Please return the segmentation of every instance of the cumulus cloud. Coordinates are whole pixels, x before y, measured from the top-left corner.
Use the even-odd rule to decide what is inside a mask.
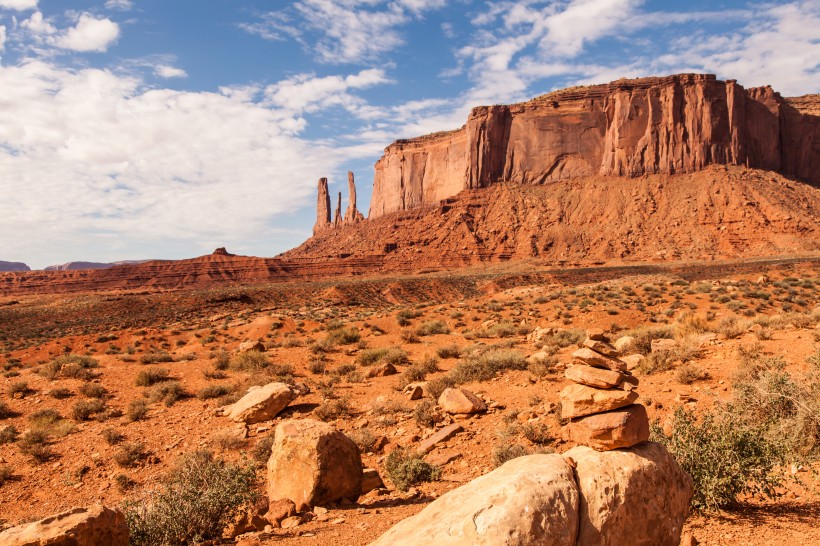
[[[106,0],[105,6],[107,9],[123,11],[130,11],[133,7],[133,2],[130,0]]]
[[[35,9],[38,4],[38,0],[0,0],[0,8],[10,9],[12,10],[21,11]]]
[[[84,13],[79,16],[76,26],[70,28],[56,40],[55,44],[59,47],[80,52],[103,52],[119,38],[120,32],[119,26],[108,18],[97,18],[88,13]]]
[[[179,78],[184,78],[188,76],[187,72],[180,68],[168,65],[158,65],[154,67],[154,72],[156,76],[164,79]]]

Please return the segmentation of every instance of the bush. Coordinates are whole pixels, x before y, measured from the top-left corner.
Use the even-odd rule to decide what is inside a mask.
[[[485,352],[470,356],[460,362],[449,374],[455,384],[489,380],[501,372],[507,370],[523,370],[527,368],[527,363],[524,357],[516,351],[500,349],[492,349]]]
[[[785,461],[780,447],[768,440],[764,429],[751,423],[736,411],[729,407],[704,413],[699,422],[694,412],[678,407],[673,416],[670,436],[666,436],[656,423],[652,428],[652,439],[664,443],[684,470],[692,477],[694,484],[693,508],[700,511],[711,511],[736,505],[739,495],[754,494],[773,495],[776,487],[782,482],[782,476],[774,470]]]
[[[87,379],[90,375],[88,370],[99,367],[99,363],[92,357],[71,354],[59,356],[39,369],[38,372],[42,376],[52,380],[58,377],[81,379]]]
[[[436,403],[430,399],[424,399],[414,408],[414,419],[419,426],[429,428],[433,428],[437,422],[441,420],[441,415],[436,410]]]
[[[124,440],[125,436],[115,429],[110,427],[105,429],[101,433],[106,442],[110,445],[116,445],[120,443]]]
[[[10,467],[6,466],[0,466],[0,486],[11,480],[13,477],[13,472]]]
[[[347,435],[357,445],[361,453],[367,453],[373,451],[377,438],[370,430],[365,428],[356,430]]]
[[[494,447],[492,454],[494,467],[497,467],[502,465],[508,461],[516,458],[530,454],[529,450],[520,444],[510,443],[505,443]]]
[[[205,400],[222,397],[235,391],[234,386],[224,385],[212,385],[202,388],[197,394],[197,398]]]
[[[104,401],[97,399],[90,400],[81,400],[75,403],[72,409],[72,418],[77,421],[80,422],[89,420],[93,414],[101,413],[105,409],[105,405]]]
[[[425,321],[416,328],[415,333],[419,336],[426,336],[440,334],[450,334],[450,327],[445,322],[438,320],[433,320],[431,321]]]
[[[131,544],[137,546],[149,546],[169,544],[190,544],[220,538],[225,527],[232,522],[243,507],[256,501],[254,465],[235,465],[216,458],[209,451],[196,451],[183,457],[158,488],[139,500],[125,503],[124,509],[131,536]]]
[[[46,432],[39,430],[31,430],[22,435],[18,442],[21,453],[30,457],[36,462],[45,462],[53,458],[55,454],[48,448],[49,436]]]
[[[440,468],[427,462],[418,454],[400,447],[392,451],[386,458],[384,463],[386,472],[390,479],[399,491],[405,491],[411,486],[426,482],[436,481],[440,478],[441,472]]]
[[[657,339],[672,339],[674,336],[674,329],[669,326],[661,326],[657,327],[644,327],[629,331],[624,334],[633,338],[632,343],[623,349],[622,353],[626,354],[634,352],[646,355],[651,354],[651,341]]]
[[[166,381],[170,379],[170,370],[163,368],[153,368],[140,371],[137,376],[135,382],[136,386],[147,387],[163,381]]]
[[[7,404],[0,399],[0,419],[6,419],[14,416],[15,414]]]
[[[114,460],[119,466],[126,467],[132,467],[147,456],[145,449],[143,444],[138,442],[129,442],[121,445],[120,450],[114,455]]]
[[[59,422],[62,418],[58,411],[49,408],[47,409],[39,410],[29,415],[27,419],[33,429],[38,430],[47,430],[55,424]]]
[[[0,445],[8,443],[12,443],[16,441],[19,434],[18,430],[13,425],[9,425],[4,427],[0,429]]]
[[[135,399],[130,401],[126,411],[126,415],[131,422],[138,421],[144,419],[148,412],[148,403],[143,399]]]
[[[455,386],[455,380],[448,375],[443,377],[434,379],[428,381],[425,390],[432,399],[437,400],[446,389]]]
[[[153,386],[149,395],[149,399],[153,402],[162,402],[168,407],[172,406],[179,400],[187,395],[184,390],[180,382],[176,381],[171,381]]]
[[[229,367],[232,369],[240,371],[257,371],[266,368],[270,364],[266,355],[259,351],[249,351],[237,354],[230,358]]]
[[[411,320],[420,316],[420,312],[413,310],[403,310],[398,312],[396,316],[399,326],[408,326]]]
[[[677,381],[682,384],[689,385],[697,381],[705,379],[709,376],[707,373],[695,365],[688,364],[681,367],[677,370],[676,377]]]
[[[443,359],[454,358],[459,358],[461,355],[461,351],[459,347],[454,344],[443,346],[438,348],[437,353],[438,357]]]
[[[24,397],[26,395],[31,392],[26,381],[17,381],[10,384],[7,388],[7,393],[9,397],[13,397],[16,395],[20,395],[20,397]]]
[[[251,451],[251,457],[258,465],[265,465],[270,458],[274,439],[273,434],[262,438],[256,443]]]
[[[151,351],[146,353],[140,357],[140,363],[145,364],[152,364],[157,363],[172,362],[173,360],[172,356],[168,352],[164,351]]]
[[[351,414],[351,407],[349,401],[345,398],[339,398],[325,401],[313,411],[315,417],[323,421],[329,421],[337,419],[341,417],[349,417]]]
[[[79,392],[84,396],[97,399],[102,398],[107,394],[107,390],[101,385],[94,383],[85,383],[80,387]]]
[[[381,362],[388,363],[395,365],[405,365],[409,363],[409,358],[406,352],[396,346],[391,348],[380,348],[368,349],[360,352],[357,357],[357,364],[364,366],[370,366]]]
[[[355,327],[351,327],[347,328],[338,328],[329,331],[326,338],[327,342],[332,345],[337,345],[341,344],[343,345],[352,344],[358,342],[361,338],[359,330]]]

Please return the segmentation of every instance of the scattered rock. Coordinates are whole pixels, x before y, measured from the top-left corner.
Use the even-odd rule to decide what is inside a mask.
[[[438,404],[444,412],[451,414],[471,414],[486,411],[486,404],[473,393],[465,389],[457,388],[446,388],[438,399]]]
[[[633,344],[635,340],[633,336],[622,336],[613,343],[614,348],[621,353]]]
[[[107,508],[100,505],[95,505],[89,508],[74,508],[56,515],[8,529],[0,533],[0,546],[129,546],[129,531],[124,514],[120,511]]]
[[[417,451],[422,454],[430,452],[438,443],[445,441],[449,439],[459,432],[463,431],[463,427],[456,423],[444,427],[418,445]]]
[[[403,392],[407,395],[409,400],[412,401],[421,399],[424,395],[424,390],[422,384],[415,383],[406,386]]]
[[[276,428],[267,472],[268,484],[268,497],[272,500],[291,499],[299,510],[312,506],[325,504],[346,498],[355,499],[360,495],[362,486],[362,465],[359,450],[355,443],[342,433],[326,423],[308,419],[282,421]]]
[[[627,367],[627,371],[632,371],[639,367],[645,358],[643,355],[639,354],[627,355],[629,356],[620,357],[620,359],[626,363]]]
[[[362,483],[361,494],[365,494],[375,489],[380,489],[385,487],[382,479],[376,469],[368,468],[364,468],[362,476]]]
[[[622,383],[626,375],[616,371],[577,364],[572,366],[565,371],[565,376],[573,382],[592,387],[607,388],[612,388],[616,387]]]
[[[261,352],[265,352],[266,348],[264,344],[260,341],[256,340],[248,340],[243,342],[239,345],[238,352],[243,353],[254,351]]]
[[[566,386],[559,394],[561,405],[561,411],[563,419],[585,416],[608,411],[631,405],[638,399],[638,393],[631,391],[626,391],[618,389],[601,390],[578,384]]]
[[[616,357],[619,355],[619,351],[613,346],[606,342],[600,340],[586,339],[584,342],[584,346],[598,353],[605,355],[605,356]]]
[[[526,338],[528,342],[531,342],[537,345],[544,341],[544,339],[548,337],[552,337],[555,333],[555,329],[551,327],[535,327],[533,331],[528,334]]]
[[[609,340],[605,333],[603,329],[599,328],[588,328],[586,334],[587,332],[587,338],[588,340],[604,342],[608,342]]]
[[[287,384],[274,382],[261,387],[251,389],[238,401],[227,409],[227,414],[230,419],[239,422],[250,424],[271,420],[283,410],[297,395],[296,391]]]
[[[578,525],[578,491],[572,468],[560,454],[526,456],[511,460],[497,469],[441,496],[419,513],[400,522],[369,546],[494,546],[503,545],[532,546],[548,544],[552,546],[574,546]]]
[[[657,443],[645,443],[631,449],[600,453],[586,447],[576,447],[563,454],[575,460],[575,472],[580,493],[579,516],[580,523],[577,546],[663,545],[674,546],[678,545],[693,493],[692,480],[681,469],[665,447]]]
[[[289,499],[278,499],[278,500],[270,502],[267,513],[263,516],[266,520],[272,523],[275,522],[278,524],[283,520],[296,514],[297,508],[294,502]]]
[[[570,441],[602,451],[631,447],[649,439],[649,422],[645,407],[639,404],[635,404],[616,410],[587,416],[572,420],[565,428],[566,437]]]
[[[386,363],[379,365],[375,366],[370,369],[367,375],[368,378],[383,377],[397,374],[398,373],[394,365],[390,363]]]
[[[626,370],[626,363],[618,359],[609,357],[601,354],[588,348],[584,347],[579,349],[572,353],[572,357],[590,366],[609,369],[615,371],[622,371]]]

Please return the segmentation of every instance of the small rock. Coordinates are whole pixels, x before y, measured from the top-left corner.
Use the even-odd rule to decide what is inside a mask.
[[[450,414],[471,414],[486,411],[487,405],[473,393],[465,389],[457,388],[446,388],[439,398],[438,403],[442,410]]]

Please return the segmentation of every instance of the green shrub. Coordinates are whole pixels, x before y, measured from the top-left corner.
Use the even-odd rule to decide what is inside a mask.
[[[390,453],[386,458],[384,463],[386,472],[390,479],[399,491],[405,491],[411,486],[426,482],[436,481],[440,478],[441,472],[440,468],[427,462],[417,453],[401,448],[397,448]]]
[[[99,399],[92,399],[90,400],[81,400],[76,402],[72,408],[72,418],[79,422],[86,421],[90,419],[92,415],[102,413],[105,409],[105,402]]]
[[[527,368],[527,362],[521,354],[513,350],[497,349],[492,349],[481,353],[472,355],[462,360],[448,375],[457,384],[488,380],[494,377],[500,372],[508,370],[523,370]]]
[[[426,336],[440,334],[450,334],[450,327],[445,322],[438,320],[433,320],[431,321],[425,321],[416,328],[415,333],[419,336]]]
[[[326,338],[327,342],[332,345],[344,345],[356,343],[361,339],[361,334],[357,328],[352,326],[348,328],[338,328],[329,331]]]
[[[166,351],[151,351],[146,353],[140,357],[140,363],[145,364],[163,363],[168,362],[172,362],[173,360],[172,356]]]
[[[437,348],[437,353],[438,357],[444,359],[455,358],[459,358],[461,355],[461,351],[459,347],[454,344],[444,346]]]
[[[144,419],[148,412],[148,403],[143,399],[135,399],[130,401],[126,411],[127,418],[132,422]]]
[[[235,390],[233,386],[225,385],[210,385],[200,390],[197,394],[197,399],[206,400],[220,397],[231,393]]]
[[[522,456],[529,455],[530,451],[525,447],[519,444],[513,443],[505,443],[496,446],[493,450],[492,455],[494,467],[497,467],[502,465],[508,461]]]
[[[130,543],[135,546],[149,546],[171,544],[191,544],[221,538],[223,530],[233,521],[242,508],[255,502],[257,495],[254,488],[256,478],[254,464],[241,465],[233,464],[216,458],[209,451],[196,451],[183,457],[158,488],[150,492],[142,499],[126,502],[124,508],[131,536]]]
[[[359,353],[356,360],[359,365],[366,366],[370,366],[379,363],[389,363],[394,365],[404,365],[409,363],[409,358],[406,352],[400,348],[396,347],[390,348],[381,348],[367,349]]]
[[[234,355],[230,358],[229,365],[230,368],[238,371],[257,371],[268,367],[270,363],[266,355],[259,351],[248,351]]]
[[[153,387],[149,394],[149,399],[153,402],[161,402],[170,407],[174,405],[179,400],[187,395],[179,381],[170,381],[158,384]]]

